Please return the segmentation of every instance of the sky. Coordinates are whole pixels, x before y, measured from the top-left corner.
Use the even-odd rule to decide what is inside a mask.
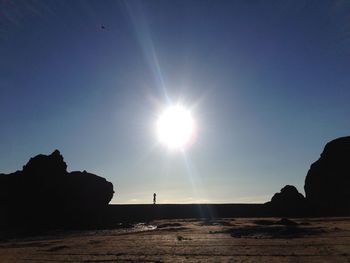
[[[22,169],[29,158],[41,153],[48,154],[59,148],[70,171],[85,170],[103,177],[114,184],[115,194],[111,203],[152,203],[155,191],[158,203],[253,203],[266,202],[286,184],[294,184],[303,195],[304,180],[311,163],[317,160],[326,142],[350,134],[350,3],[346,1],[203,1],[156,1],[112,1],[86,0],[76,1],[0,0],[0,172],[7,173]],[[168,105],[179,103],[190,109],[197,128],[196,141],[184,151],[171,151],[158,143],[155,126],[156,118]]]

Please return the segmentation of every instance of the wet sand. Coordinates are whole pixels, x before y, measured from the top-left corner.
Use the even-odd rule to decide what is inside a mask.
[[[285,220],[278,218],[228,218],[211,221],[192,219],[178,219],[153,221],[146,224],[139,224],[132,228],[108,230],[69,232],[59,232],[40,237],[5,240],[1,240],[0,247],[0,262],[350,262],[350,218],[304,218]]]

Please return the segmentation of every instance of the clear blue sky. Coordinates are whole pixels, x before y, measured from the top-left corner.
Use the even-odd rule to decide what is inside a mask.
[[[157,192],[159,203],[218,202],[265,202],[286,184],[293,184],[303,193],[304,178],[311,163],[317,159],[327,141],[350,133],[350,1],[96,1],[26,1],[0,0],[0,171],[5,173],[21,169],[31,156],[41,153],[50,153],[57,148],[63,154],[69,170],[86,170],[104,177],[113,183],[116,193],[112,203],[152,203],[153,192]],[[172,152],[157,144],[154,122],[162,106],[168,103],[167,97],[172,101],[179,101],[191,108],[198,127],[197,142],[184,153]]]

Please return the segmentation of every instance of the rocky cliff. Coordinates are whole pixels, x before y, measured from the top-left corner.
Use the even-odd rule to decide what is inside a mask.
[[[24,165],[22,170],[9,174],[0,174],[0,209],[2,210],[3,220],[7,219],[7,223],[17,222],[21,225],[35,222],[39,224],[50,225],[64,225],[70,222],[81,220],[82,216],[89,214],[92,215],[107,206],[114,194],[113,185],[105,179],[97,175],[86,172],[67,172],[67,166],[62,156],[57,149],[51,155],[38,155],[30,159],[28,163]]]
[[[316,212],[323,213],[325,212],[335,214],[350,214],[350,136],[336,139],[326,144],[326,145],[319,159],[311,165],[306,177],[304,187],[306,195],[306,199],[315,210]]]

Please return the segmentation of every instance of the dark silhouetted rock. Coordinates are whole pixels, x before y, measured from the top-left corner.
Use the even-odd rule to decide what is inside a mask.
[[[28,176],[38,176],[42,177],[49,176],[51,177],[56,176],[63,176],[67,175],[67,166],[65,162],[64,161],[63,157],[58,150],[56,150],[50,155],[46,155],[40,154],[30,159],[27,164],[23,166],[23,174],[24,174]]]
[[[23,170],[10,174],[0,174],[0,208],[5,216],[1,219],[3,224],[16,224],[22,226],[41,225],[48,228],[59,226],[63,227],[70,224],[82,224],[89,221],[89,217],[95,217],[99,212],[106,208],[112,198],[114,193],[112,184],[105,179],[96,175],[85,172],[67,172],[67,166],[62,156],[57,149],[51,155],[38,155],[30,159],[28,163],[23,166]]]
[[[350,136],[336,139],[326,144],[326,145],[319,159],[311,165],[306,177],[304,187],[308,203],[313,207],[315,212],[321,214],[350,214]]]
[[[306,204],[304,196],[300,193],[298,191],[295,186],[289,185],[284,186],[279,193],[274,194],[270,202],[266,204],[271,208],[273,213],[285,215],[300,215],[304,213],[305,209],[305,204]]]

